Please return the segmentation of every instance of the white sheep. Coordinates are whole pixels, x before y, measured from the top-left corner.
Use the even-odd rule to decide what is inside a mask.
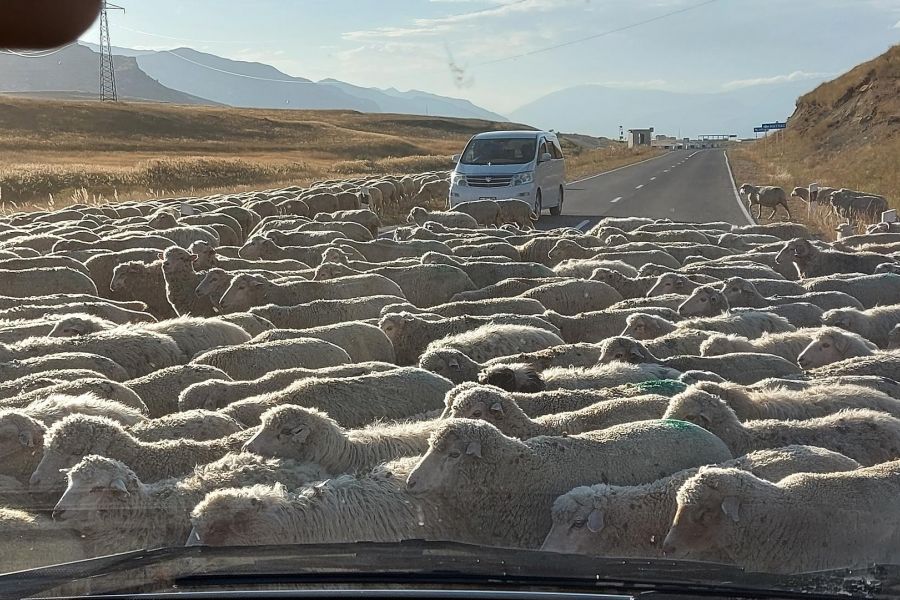
[[[895,459],[900,452],[900,419],[883,413],[866,409],[852,409],[813,419],[783,421],[774,419],[740,422],[734,411],[722,399],[705,392],[696,390],[691,393],[677,396],[672,399],[664,418],[682,419],[698,424],[715,434],[725,442],[734,454],[741,455],[751,451],[793,444],[814,445],[840,452],[864,465],[870,465]]]
[[[850,253],[818,248],[807,239],[798,238],[785,243],[775,259],[778,264],[793,262],[801,278],[810,278],[839,273],[853,273],[872,274],[879,265],[886,262],[891,262],[883,255],[875,253],[854,252]]]
[[[147,407],[150,417],[154,418],[179,411],[178,397],[181,392],[193,384],[205,381],[231,381],[230,377],[222,370],[208,365],[188,364],[161,369],[139,378],[129,380],[124,384],[137,394]]]
[[[350,356],[340,347],[320,339],[308,338],[296,338],[292,339],[253,344],[246,344],[210,350],[194,358],[191,364],[209,365],[224,371],[233,379],[247,380],[256,378],[269,371],[300,366],[307,368],[323,368],[351,362]]]
[[[425,351],[441,348],[447,348],[459,350],[477,362],[484,362],[491,359],[519,352],[532,352],[563,344],[563,340],[557,335],[545,329],[521,325],[490,323],[471,330],[437,339],[426,347]]]
[[[83,543],[75,532],[43,515],[4,507],[0,507],[0,536],[4,540],[0,547],[0,569],[4,573],[9,573],[56,565],[86,559],[89,555]]]
[[[714,356],[737,352],[756,352],[772,354],[794,362],[800,354],[811,342],[820,328],[802,328],[795,331],[775,333],[766,333],[755,339],[749,339],[742,336],[731,334],[713,334],[701,343],[699,353],[703,356]]]
[[[789,220],[791,216],[787,200],[787,196],[783,188],[775,186],[756,186],[744,183],[739,189],[739,194],[743,197],[747,198],[751,212],[754,205],[758,207],[757,219],[761,218],[761,212],[763,207],[771,208],[772,212],[768,218],[771,219],[775,216],[778,206],[782,206],[787,213]]]
[[[878,351],[877,346],[868,340],[857,334],[836,328],[823,328],[814,335],[808,346],[797,356],[797,363],[803,368],[808,370],[844,360],[850,358],[862,356],[871,356]]]
[[[345,350],[353,363],[373,361],[374,362],[394,362],[395,356],[393,345],[385,333],[375,325],[357,321],[341,323],[304,329],[275,329],[267,331],[252,339],[251,345],[280,340],[288,340],[302,338],[318,339],[335,345]]]
[[[333,300],[314,300],[303,304],[287,305],[268,304],[251,308],[250,314],[266,319],[279,328],[300,329],[330,325],[347,321],[355,321],[378,318],[385,306],[403,302],[405,298],[389,295],[368,295],[356,298]]]
[[[0,362],[0,381],[10,381],[23,377],[45,373],[60,369],[73,369],[90,371],[92,377],[102,376],[114,381],[123,381],[129,379],[129,374],[121,365],[110,359],[100,355],[82,352],[58,352],[10,362]]]
[[[836,309],[828,311],[821,317],[824,325],[836,327],[858,334],[882,348],[886,348],[889,342],[889,335],[891,331],[900,321],[900,304],[894,304],[883,306],[877,306],[867,310],[861,310],[848,308],[844,309]]]
[[[428,221],[433,221],[449,227],[477,229],[480,225],[473,217],[466,213],[455,211],[429,211],[421,206],[416,206],[411,209],[407,217],[407,222],[416,224],[422,226]]]

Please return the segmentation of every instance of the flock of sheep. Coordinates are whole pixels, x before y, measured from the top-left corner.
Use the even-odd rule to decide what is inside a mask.
[[[379,217],[359,201],[377,202],[358,182],[328,182],[318,187],[86,207],[7,216],[0,229],[0,572],[130,550],[187,544],[240,545],[432,539],[620,557],[669,557],[732,563],[750,570],[786,573],[900,560],[900,301],[896,232],[875,232],[843,239],[840,249],[816,240],[804,226],[788,222],[756,226],[608,217],[586,234],[574,229],[534,231],[531,212],[513,203],[471,203],[460,211],[432,212],[416,207],[390,238],[379,238]]]
[[[852,221],[857,221],[862,218],[878,219],[884,211],[888,210],[888,204],[885,197],[874,193],[843,188],[824,187],[816,188],[812,194],[810,188],[794,187],[790,196],[799,198],[808,203],[813,199],[813,203],[830,207],[832,212],[837,216],[848,220],[838,231],[853,231]],[[751,212],[755,205],[757,209],[757,220],[761,217],[763,208],[772,208],[769,219],[774,217],[779,206],[783,207],[789,219],[791,217],[787,194],[783,188],[775,186],[758,186],[744,183],[739,189],[739,196],[747,201]]]

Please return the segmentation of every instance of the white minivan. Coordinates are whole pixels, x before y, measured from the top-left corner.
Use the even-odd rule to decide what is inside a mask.
[[[528,202],[539,217],[543,209],[548,209],[552,215],[561,215],[565,190],[565,162],[558,138],[554,133],[545,131],[496,131],[477,134],[469,140],[462,154],[453,157],[457,164],[452,174],[449,200],[451,209],[465,202],[481,200],[519,199]]]

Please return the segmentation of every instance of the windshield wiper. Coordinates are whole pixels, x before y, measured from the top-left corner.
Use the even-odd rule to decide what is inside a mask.
[[[55,595],[66,595],[67,584],[91,578],[93,594],[117,594],[149,593],[177,589],[180,596],[191,590],[208,591],[223,588],[253,590],[265,585],[292,586],[341,585],[357,588],[396,584],[416,588],[538,589],[599,594],[643,595],[649,593],[757,598],[900,598],[900,567],[877,565],[865,570],[839,570],[790,576],[748,573],[731,566],[671,560],[612,559],[440,542],[407,541],[398,543],[371,543],[213,548],[200,546],[172,548],[123,554],[0,576],[0,599],[17,598],[53,590]]]

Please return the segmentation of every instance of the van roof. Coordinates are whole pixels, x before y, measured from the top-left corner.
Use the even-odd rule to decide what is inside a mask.
[[[525,139],[536,138],[541,135],[553,137],[556,136],[552,133],[544,131],[528,130],[520,130],[516,131],[494,131],[479,133],[473,137],[480,139],[485,138],[502,138],[506,139],[513,138],[520,138]]]

